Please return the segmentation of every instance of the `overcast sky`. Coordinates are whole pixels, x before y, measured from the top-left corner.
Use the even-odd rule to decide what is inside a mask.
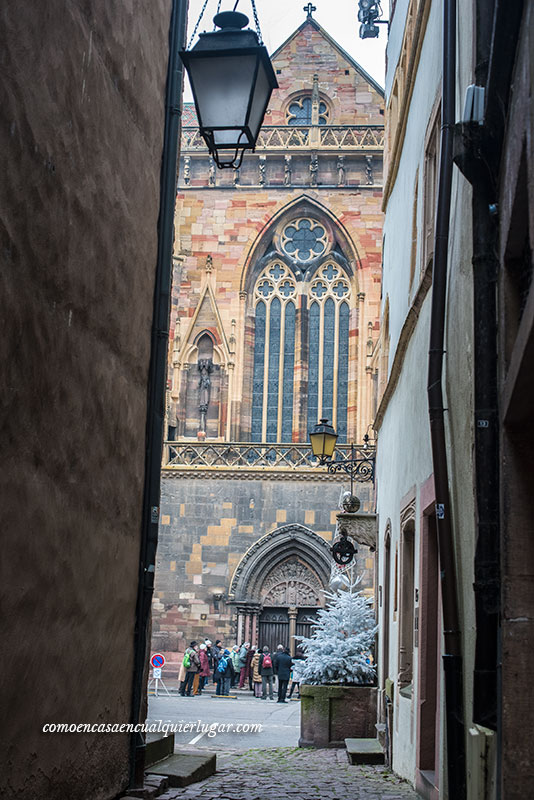
[[[357,18],[358,4],[357,0],[313,0],[317,10],[313,13],[314,19],[383,87],[385,66],[384,55],[387,38],[386,26],[380,26],[379,38],[362,40],[358,36],[359,24]],[[263,39],[269,53],[273,53],[302,23],[306,17],[303,7],[308,4],[301,0],[255,0]],[[212,20],[217,10],[218,0],[209,0],[199,28],[199,32],[213,30]],[[190,0],[188,39],[189,40],[199,15],[204,0]],[[237,10],[247,15],[250,20],[250,27],[254,29],[251,0],[240,0]],[[234,5],[234,0],[221,0],[221,10],[231,10]],[[192,101],[189,87],[186,82],[185,101]]]

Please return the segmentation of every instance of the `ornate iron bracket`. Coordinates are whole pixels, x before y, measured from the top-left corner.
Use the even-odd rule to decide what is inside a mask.
[[[375,448],[366,442],[363,448],[363,454],[359,457],[354,456],[355,451],[354,444],[351,448],[351,457],[332,460],[328,458],[321,458],[319,464],[323,466],[327,464],[327,470],[329,474],[334,474],[343,472],[350,476],[351,484],[351,494],[353,494],[353,484],[355,481],[360,482],[374,482],[375,466]]]

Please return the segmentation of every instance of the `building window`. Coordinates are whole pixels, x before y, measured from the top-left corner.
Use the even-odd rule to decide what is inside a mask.
[[[421,271],[424,272],[433,256],[434,252],[435,218],[437,200],[440,147],[440,113],[439,108],[435,114],[427,140],[425,152],[423,198],[423,256],[421,262]]]
[[[351,291],[348,282],[337,263],[328,263],[321,266],[312,279],[309,294],[308,351],[309,355],[308,374],[308,430],[312,429],[320,418],[325,417],[332,421],[341,442],[346,441],[347,431],[349,316],[349,306],[347,300]]]
[[[323,415],[332,421],[337,430],[340,443],[347,440],[350,296],[350,284],[347,276],[337,262],[326,260],[313,274],[309,281],[299,283],[289,267],[280,261],[274,260],[261,273],[254,288],[255,320],[251,433],[251,441],[292,442],[294,432],[294,398],[302,395],[302,385],[296,390],[295,365],[299,364],[299,380],[304,382],[307,371],[307,401],[304,393],[303,423],[309,431]],[[302,299],[297,323],[297,285]]]
[[[288,107],[286,116],[288,125],[297,126],[308,126],[312,124],[312,99],[310,95],[304,95],[292,101]],[[329,113],[326,103],[320,100],[318,112],[319,113],[318,120],[318,125],[327,125]]]
[[[253,441],[291,441],[293,414],[293,383],[295,352],[295,312],[296,282],[289,269],[285,264],[275,261],[263,271],[257,281],[255,291],[255,311],[256,321],[255,334],[251,436]]]
[[[299,262],[304,264],[321,255],[325,252],[327,245],[327,236],[325,228],[316,221],[309,218],[300,218],[290,223],[283,229],[281,242],[282,250],[288,255],[294,258]]]
[[[407,687],[412,684],[413,678],[414,644],[415,604],[415,535],[414,518],[410,515],[415,512],[415,504],[412,504],[403,514],[403,523],[401,533],[400,568],[400,596],[398,678],[400,688]],[[409,513],[410,518],[406,518]]]

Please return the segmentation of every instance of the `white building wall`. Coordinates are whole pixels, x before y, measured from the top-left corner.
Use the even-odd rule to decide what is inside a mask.
[[[452,201],[446,327],[444,385],[450,485],[458,567],[459,598],[463,640],[466,729],[471,723],[475,620],[472,585],[475,539],[475,505],[473,467],[473,412],[471,214],[471,193],[469,185],[454,167]],[[388,371],[390,377],[399,339],[419,285],[422,238],[425,141],[430,120],[441,95],[442,3],[434,1],[430,11],[413,92],[397,175],[387,202],[384,229],[382,312],[388,304],[390,341]],[[387,523],[391,523],[391,564],[390,595],[392,599],[395,582],[395,553],[400,537],[400,514],[404,497],[415,488],[416,502],[415,533],[415,587],[420,587],[419,557],[421,540],[419,491],[432,474],[427,398],[427,382],[431,288],[423,303],[405,353],[398,382],[388,404],[378,432],[377,479],[377,509],[379,517],[379,584],[384,584],[384,539]],[[393,770],[415,784],[419,690],[416,656],[412,697],[403,697],[398,690],[398,620],[391,601],[389,627],[389,664],[380,664],[381,675],[394,680]],[[466,86],[473,82],[473,8],[470,2],[459,7],[457,74],[457,120],[462,112]],[[408,2],[397,2],[387,52],[386,94],[390,94],[401,46]],[[414,184],[419,169],[418,243],[415,279],[410,288],[410,270]],[[440,797],[447,797],[445,768],[444,687],[440,685],[440,750],[439,771]],[[485,768],[482,762],[478,768],[472,736],[467,736],[467,761],[470,772]],[[382,653],[385,630],[382,618],[379,640]]]

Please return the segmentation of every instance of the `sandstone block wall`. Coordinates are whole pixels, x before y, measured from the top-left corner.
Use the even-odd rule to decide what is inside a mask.
[[[306,481],[241,479],[237,477],[210,481],[196,476],[169,476],[164,473],[162,480],[161,519],[156,569],[156,582],[153,609],[153,650],[181,651],[191,639],[218,638],[235,644],[235,609],[226,603],[233,574],[243,555],[261,537],[275,528],[293,523],[306,526],[330,543],[334,534],[340,494],[348,488],[343,482],[323,481],[310,477]],[[374,575],[374,557],[367,547],[359,546],[355,572],[363,576],[363,587],[372,595]],[[362,487],[357,492],[362,501],[362,511],[371,511],[369,487]]]

